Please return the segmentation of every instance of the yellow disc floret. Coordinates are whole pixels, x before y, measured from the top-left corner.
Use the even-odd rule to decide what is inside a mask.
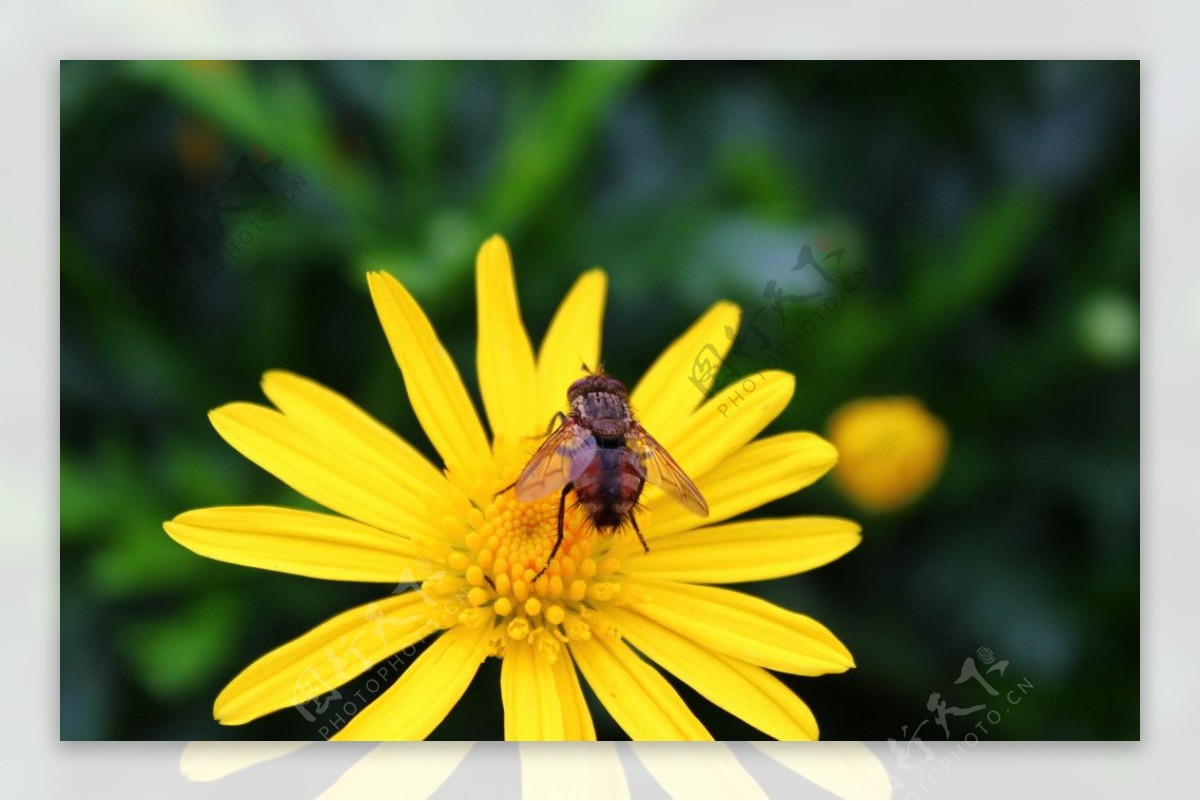
[[[547,565],[558,533],[559,499],[557,495],[528,503],[519,501],[511,490],[496,497],[480,515],[472,515],[464,546],[445,556],[448,574],[426,583],[436,592],[454,591],[456,582],[463,607],[455,622],[480,625],[482,612],[494,623],[493,655],[502,656],[507,648],[528,644],[537,654],[554,661],[564,642],[590,638],[595,630],[608,631],[597,612],[597,605],[618,601],[621,589],[621,561],[615,539],[597,534],[584,512],[569,505],[564,516],[562,545]]]

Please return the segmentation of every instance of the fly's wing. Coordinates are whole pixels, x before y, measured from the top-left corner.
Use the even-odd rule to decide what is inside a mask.
[[[590,431],[568,419],[547,438],[531,458],[515,483],[517,498],[525,503],[536,500],[560,489],[576,479],[589,466],[596,454],[597,444]]]
[[[639,456],[646,481],[663,489],[689,510],[700,516],[707,516],[709,512],[707,503],[696,486],[682,469],[656,440],[638,424],[634,425],[627,438],[627,445]]]

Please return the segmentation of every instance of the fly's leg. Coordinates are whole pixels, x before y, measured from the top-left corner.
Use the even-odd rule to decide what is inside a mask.
[[[547,436],[559,426],[568,419],[563,412],[559,411],[551,418],[551,421],[546,430],[544,436]],[[493,498],[497,497],[502,494],[515,487],[516,481],[501,489],[494,494]]]
[[[560,505],[558,513],[557,526],[557,537],[545,565],[534,577],[534,582],[543,575],[556,555],[563,541],[564,535],[565,503],[567,494],[574,488],[573,483],[569,483],[563,488],[560,498]]]
[[[630,521],[646,554],[649,554],[649,549],[636,520],[634,509],[630,509],[628,516]],[[645,481],[644,476],[640,481],[634,496],[635,499],[639,498],[644,487]]]
[[[644,553],[649,554],[649,547],[637,523],[634,513],[631,510],[628,516],[635,531],[644,550]]]
[[[548,436],[552,431],[559,427],[562,423],[566,421],[567,417],[562,411],[556,411],[546,429],[544,436]]]

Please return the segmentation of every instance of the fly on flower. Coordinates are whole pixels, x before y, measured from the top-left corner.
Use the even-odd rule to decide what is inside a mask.
[[[628,403],[628,391],[620,381],[604,373],[602,366],[593,372],[584,366],[589,375],[572,383],[567,393],[571,411],[564,416],[560,411],[555,419],[560,423],[531,458],[514,485],[518,500],[528,503],[560,490],[556,539],[549,556],[534,580],[546,571],[562,544],[567,494],[574,490],[577,504],[601,534],[613,534],[628,520],[647,554],[650,550],[634,516],[645,482],[660,487],[694,513],[707,517],[708,505],[693,482],[665,450],[636,420]]]
[[[712,739],[662,672],[667,672],[768,736],[786,740],[817,739],[819,728],[810,708],[772,673],[813,676],[850,670],[854,658],[834,634],[811,618],[720,585],[785,577],[834,560],[861,542],[855,522],[826,516],[739,520],[738,515],[807,487],[835,465],[837,452],[811,432],[791,432],[756,438],[793,398],[795,379],[781,371],[762,371],[754,394],[727,414],[721,396],[707,399],[714,373],[694,387],[687,372],[704,343],[713,343],[712,359],[723,360],[730,344],[721,332],[741,327],[738,307],[718,301],[663,352],[631,391],[598,370],[577,381],[579,361],[599,362],[606,278],[598,269],[581,275],[556,313],[536,356],[521,320],[511,257],[504,239],[493,236],[479,250],[476,268],[479,309],[479,382],[493,441],[433,325],[408,290],[387,273],[368,274],[368,288],[399,364],[412,407],[441,457],[434,462],[345,397],[310,380],[278,369],[265,374],[263,388],[275,408],[235,401],[210,412],[214,426],[235,448],[328,511],[249,505],[190,510],[163,524],[170,537],[198,554],[238,564],[330,580],[395,585],[400,576],[422,578],[421,586],[343,612],[256,660],[231,681],[214,701],[214,719],[233,726],[319,698],[423,640],[433,640],[392,685],[328,736],[336,740],[425,739],[442,723],[489,658],[498,659],[507,740],[586,740],[598,737],[583,689],[586,683],[617,725],[635,740]],[[516,477],[519,446],[533,429],[560,408],[569,385],[570,410],[513,492],[492,495],[500,475]],[[608,534],[629,524],[640,499],[649,513],[635,521],[654,550],[628,555]],[[682,458],[712,507],[704,518],[705,502],[654,439]],[[542,580],[532,580],[557,534],[561,543]],[[657,483],[676,498],[639,496],[643,483]]]

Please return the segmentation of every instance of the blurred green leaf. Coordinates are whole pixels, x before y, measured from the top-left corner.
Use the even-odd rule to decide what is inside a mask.
[[[65,449],[60,455],[60,529],[64,541],[77,542],[85,540],[88,530],[106,526],[117,513],[113,505],[110,485],[105,476],[83,457]]]
[[[537,108],[509,136],[496,174],[490,183],[491,188],[482,205],[482,219],[496,231],[515,232],[534,220],[538,207],[553,204],[555,191],[574,171],[583,160],[586,148],[595,138],[599,121],[649,67],[648,63],[629,61],[606,62],[568,62],[563,65],[552,86],[543,95]]]
[[[140,681],[154,697],[165,702],[176,702],[210,687],[227,671],[226,662],[234,651],[233,646],[245,625],[244,608],[238,601],[226,593],[209,593],[172,614],[129,624],[121,633],[119,640],[122,653],[131,663]]]
[[[359,244],[371,241],[370,226],[382,227],[385,220],[377,190],[360,166],[343,153],[326,119],[326,108],[315,95],[313,86],[303,75],[298,64],[280,63],[267,75],[252,72],[244,62],[138,61],[127,64],[129,76],[169,93],[197,114],[218,124],[223,131],[241,140],[245,148],[258,148],[272,157],[282,157],[288,170],[306,175],[312,170],[312,179],[335,198],[339,221]]]
[[[1043,194],[1029,187],[1017,187],[1005,190],[986,200],[970,218],[957,242],[939,242],[923,238],[924,247],[919,251],[906,254],[918,268],[906,272],[911,278],[906,300],[896,307],[904,311],[906,336],[920,338],[939,331],[971,312],[1020,275],[1021,269],[1033,257],[1032,247],[1037,237],[1051,226],[1052,206]]]

